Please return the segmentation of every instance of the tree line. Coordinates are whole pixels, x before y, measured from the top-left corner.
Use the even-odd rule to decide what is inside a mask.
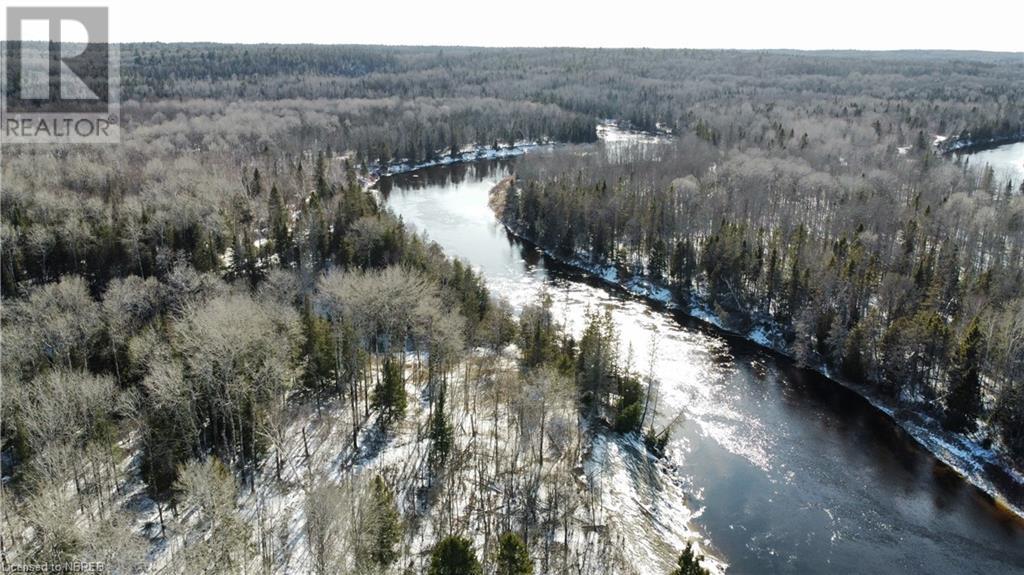
[[[1020,58],[1012,54],[969,52],[817,52],[753,51],[428,48],[419,47],[178,45],[130,44],[121,46],[125,120],[204,148],[243,145],[256,149],[282,138],[316,140],[320,147],[359,151],[364,161],[421,160],[468,145],[488,145],[524,140],[592,141],[595,119],[612,117],[642,130],[697,134],[716,143],[747,146],[797,146],[821,132],[873,135],[893,134],[899,146],[931,144],[933,135],[947,136],[944,146],[1024,134]],[[785,138],[778,138],[779,123],[785,125]]]

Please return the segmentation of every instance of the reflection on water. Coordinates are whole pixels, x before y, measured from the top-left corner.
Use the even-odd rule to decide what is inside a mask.
[[[1024,525],[917,445],[906,433],[855,393],[734,337],[724,336],[683,315],[658,309],[580,275],[510,237],[487,207],[488,190],[511,169],[508,163],[493,162],[432,169],[383,181],[382,191],[391,209],[450,253],[468,261],[484,275],[491,291],[518,306],[537,299],[543,289],[553,297],[556,315],[572,330],[580,332],[586,310],[598,308],[610,310],[623,342],[631,344],[634,368],[645,373],[654,342],[654,372],[659,381],[657,408],[659,425],[673,427],[666,460],[647,460],[637,442],[615,436],[598,436],[588,466],[612,524],[634,544],[626,547],[644,573],[665,573],[693,529],[700,532],[736,573],[809,572],[1003,573],[1024,570]]]

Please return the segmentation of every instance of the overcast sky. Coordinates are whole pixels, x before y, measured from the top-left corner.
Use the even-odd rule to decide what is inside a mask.
[[[252,2],[219,2],[212,0],[126,0],[98,1],[52,0],[47,2],[9,0],[14,5],[109,5],[112,41],[199,41],[267,43],[624,47],[678,48],[911,49],[965,49],[1024,52],[1024,0],[960,0],[956,1],[858,0],[838,2],[802,0],[759,1],[717,0],[713,1],[627,0],[612,3],[547,0],[490,0],[458,1],[364,0]]]

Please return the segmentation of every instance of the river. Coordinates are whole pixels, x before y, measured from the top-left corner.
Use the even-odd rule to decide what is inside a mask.
[[[487,206],[488,191],[510,171],[509,162],[495,161],[431,168],[383,179],[378,186],[388,205],[408,223],[440,244],[448,254],[465,259],[481,272],[490,290],[518,307],[547,291],[554,299],[556,316],[578,333],[587,309],[610,309],[622,341],[631,343],[636,370],[646,374],[652,355],[657,387],[659,426],[673,426],[665,460],[649,460],[636,441],[599,433],[587,467],[614,530],[625,538],[630,561],[643,573],[667,573],[687,538],[694,537],[732,573],[1024,573],[1024,523],[927,451],[887,416],[852,391],[816,373],[795,368],[791,361],[683,315],[645,302],[549,259],[507,233]]]

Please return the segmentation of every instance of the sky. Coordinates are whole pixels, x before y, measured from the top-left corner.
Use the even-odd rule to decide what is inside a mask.
[[[85,0],[6,0],[5,5],[109,6],[112,41],[119,42],[154,41],[170,42],[199,41],[255,43],[375,44],[406,45],[633,47],[661,48],[816,49],[944,49],[1024,52],[1024,0],[857,0],[838,2],[802,0],[750,1],[727,0],[677,1],[627,0],[613,3],[548,0],[494,0],[454,1],[369,0],[322,2],[291,0],[276,2],[220,2],[213,0]]]

